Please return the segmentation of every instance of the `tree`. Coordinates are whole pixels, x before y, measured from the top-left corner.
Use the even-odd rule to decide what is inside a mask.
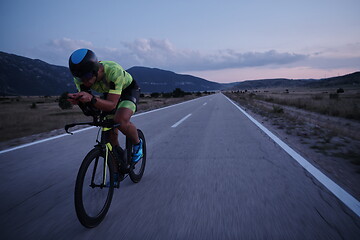
[[[171,98],[172,97],[172,93],[162,93],[162,97],[167,98]]]
[[[157,92],[153,92],[152,94],[151,92],[151,97],[153,98],[157,98],[161,95]]]
[[[176,97],[181,97],[185,96],[185,92],[179,88],[176,88],[173,92],[173,94],[172,92],[173,97],[178,98]]]
[[[337,93],[344,93],[344,89],[343,88],[339,88],[338,90],[337,88]]]
[[[36,109],[37,107],[36,103],[34,101],[30,107],[32,109]]]
[[[71,109],[73,105],[67,100],[68,98],[68,92],[64,92],[63,95],[62,93],[59,99],[59,107],[64,110],[67,109]]]

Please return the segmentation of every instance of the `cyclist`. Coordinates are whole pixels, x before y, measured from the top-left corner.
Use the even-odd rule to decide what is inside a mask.
[[[98,61],[94,52],[88,49],[78,49],[72,53],[69,59],[69,69],[74,77],[74,81],[79,93],[72,93],[68,94],[69,100],[72,104],[81,106],[84,104],[89,104],[97,109],[107,112],[115,112],[113,118],[116,123],[120,123],[119,130],[131,140],[133,144],[132,162],[135,163],[141,159],[143,152],[141,139],[139,139],[136,126],[130,120],[131,116],[135,113],[140,94],[140,89],[135,81],[130,74],[123,69],[120,65],[112,61]],[[114,129],[110,134],[110,141],[115,149],[119,149],[118,134],[118,129]],[[104,99],[99,98],[91,94],[91,90],[104,94]],[[128,165],[126,168],[122,168],[120,173],[122,176],[129,171]],[[119,174],[116,167],[115,178],[115,184],[118,184]]]

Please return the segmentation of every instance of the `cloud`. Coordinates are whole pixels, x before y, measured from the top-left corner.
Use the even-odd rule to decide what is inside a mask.
[[[332,70],[330,69],[350,68],[360,70],[360,56],[358,57],[342,57],[344,56],[336,57],[330,57],[319,56],[315,57],[311,57],[305,62],[303,64],[301,62],[298,64],[302,64],[303,66],[310,66],[313,68],[323,69],[327,69]]]
[[[280,65],[287,64],[299,61],[307,58],[306,55],[290,53],[280,53],[275,50],[272,50],[264,52],[252,52],[240,53],[233,50],[224,50],[220,51],[216,54],[211,55],[210,58],[207,55],[203,62],[206,62],[208,58],[211,60],[208,64],[204,66],[199,66],[206,69],[207,65],[212,69],[238,68],[251,67],[256,67],[268,65]]]
[[[274,50],[263,52],[253,52],[241,53],[230,49],[217,51],[216,53],[206,54],[198,51],[190,50],[177,49],[172,43],[167,40],[139,39],[130,43],[127,42],[123,44],[125,51],[123,56],[137,65],[154,66],[162,68],[168,68],[180,71],[211,70],[241,67],[287,64],[301,60],[307,57],[306,55],[290,53],[280,53]]]
[[[81,40],[74,40],[67,38],[64,38],[60,39],[56,39],[50,40],[47,44],[49,47],[55,50],[69,51],[73,51],[80,48],[92,48],[94,47],[92,43],[87,41]]]
[[[316,52],[303,54],[299,53],[281,52],[274,50],[259,52],[254,51],[250,52],[241,52],[231,49],[218,50],[217,52],[206,53],[194,50],[182,49],[176,48],[169,40],[157,39],[138,39],[132,42],[121,42],[118,47],[114,48],[106,47],[97,47],[92,42],[81,40],[75,40],[67,38],[50,40],[45,46],[41,48],[33,49],[33,53],[41,59],[50,63],[67,66],[68,58],[73,51],[79,48],[90,48],[95,52],[100,60],[110,60],[118,62],[125,68],[136,66],[140,66],[155,67],[179,72],[202,71],[209,71],[226,69],[267,67],[272,69],[290,67],[288,68],[299,67],[336,68],[353,67],[359,63],[360,56],[345,54],[345,49],[354,48],[358,49],[360,44],[356,43],[339,49],[320,49]],[[344,53],[340,58],[335,56],[337,52]]]
[[[40,46],[36,46],[30,49],[25,52],[25,56],[32,58],[36,58],[44,61],[51,64],[59,65],[64,66],[68,66],[68,61],[69,57],[74,50],[81,48],[86,48],[93,49],[94,47],[92,43],[88,41],[80,40],[75,40],[67,38],[63,38],[59,39],[54,39],[49,41],[45,44]]]

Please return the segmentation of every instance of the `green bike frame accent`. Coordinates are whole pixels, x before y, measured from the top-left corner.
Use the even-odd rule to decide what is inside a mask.
[[[110,152],[114,149],[113,148],[110,142],[108,142],[108,138],[106,136],[105,140],[106,138],[105,149],[105,158],[104,169],[103,180],[103,184],[106,185],[106,172],[108,163],[109,155],[109,150]],[[102,130],[102,132],[106,132],[111,130],[113,128],[109,128],[103,127]]]
[[[106,173],[108,161],[109,151],[112,151],[112,145],[109,143],[107,143],[105,144],[106,148],[105,160],[104,167],[103,183],[105,186],[106,182],[105,182],[106,180]]]

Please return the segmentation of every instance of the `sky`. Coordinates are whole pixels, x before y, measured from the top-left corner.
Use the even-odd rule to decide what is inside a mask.
[[[185,74],[189,74],[222,83],[267,78],[286,78],[295,79],[332,77],[360,71],[360,0],[180,0],[134,0],[130,1],[116,0],[60,0],[0,0],[0,51],[36,59],[40,59],[51,64],[67,66],[69,57],[74,50],[81,48],[88,48],[94,51],[100,60],[109,60],[117,62],[126,69],[135,66],[153,67]]]

